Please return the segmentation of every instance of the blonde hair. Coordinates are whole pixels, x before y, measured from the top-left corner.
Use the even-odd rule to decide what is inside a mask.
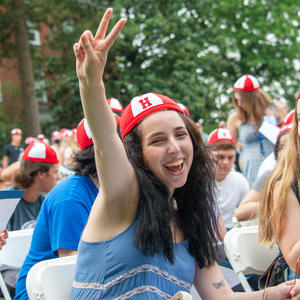
[[[259,239],[261,243],[265,243],[271,246],[278,240],[282,229],[284,216],[284,210],[286,203],[288,191],[296,178],[298,187],[300,189],[300,139],[298,134],[297,107],[297,101],[295,110],[295,114],[293,123],[293,127],[289,136],[289,139],[285,148],[280,156],[277,167],[268,180],[261,200],[259,220]],[[276,202],[274,200],[274,194],[275,184],[278,191],[278,198]]]
[[[257,89],[259,90],[249,92],[245,91],[234,91],[232,95],[232,100],[238,114],[239,119],[244,123],[249,121],[251,115],[253,115],[256,125],[260,127],[262,120],[263,116],[266,109],[272,102],[272,100],[269,95],[261,89]],[[239,106],[235,97],[236,92],[241,95],[242,99],[245,103],[245,109],[243,109]]]

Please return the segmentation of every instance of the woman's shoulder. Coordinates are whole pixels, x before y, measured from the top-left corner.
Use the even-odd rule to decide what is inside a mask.
[[[238,128],[241,124],[242,121],[241,120],[237,111],[234,111],[230,113],[227,120],[227,127],[231,128],[233,127]]]
[[[231,120],[239,120],[238,112],[235,110],[229,114],[228,117],[228,121]]]

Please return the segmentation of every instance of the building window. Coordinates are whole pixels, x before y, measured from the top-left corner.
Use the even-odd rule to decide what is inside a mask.
[[[41,103],[47,103],[48,101],[48,99],[46,91],[46,85],[44,80],[36,80],[34,83],[35,88],[36,92],[37,100]]]
[[[27,29],[28,35],[29,43],[34,46],[40,46],[41,44],[40,33],[38,29],[36,28],[39,26],[34,25],[34,23],[27,21],[26,23],[27,27],[28,31]]]
[[[29,43],[34,46],[40,46],[41,44],[40,38],[40,34],[38,30],[34,29],[29,29],[28,31]]]

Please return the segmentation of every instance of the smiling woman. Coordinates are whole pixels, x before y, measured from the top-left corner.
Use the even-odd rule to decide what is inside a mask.
[[[174,190],[184,185],[187,179],[188,173],[190,169],[193,157],[193,145],[187,129],[182,118],[180,116],[176,111],[162,111],[155,114],[150,118],[146,118],[140,125],[139,130],[142,140],[141,142],[143,155],[145,159],[145,166],[158,178],[166,184],[171,194],[173,194]]]
[[[98,178],[100,182],[100,188],[79,245],[77,263],[71,299],[169,299],[179,291],[189,291],[193,283],[203,299],[242,299],[242,296],[235,297],[223,277],[215,262],[214,246],[217,240],[217,219],[215,206],[212,162],[204,146],[197,127],[184,113],[178,104],[167,96],[154,93],[149,93],[133,98],[122,114],[120,126],[123,143],[118,135],[113,115],[107,104],[104,85],[102,80],[108,52],[127,20],[121,19],[106,37],[106,32],[113,9],[109,9],[105,12],[94,38],[90,31],[85,31],[74,47],[77,74],[79,82],[83,108],[93,137]],[[270,298],[277,300],[289,295],[290,286],[283,286],[270,291]],[[257,295],[246,299],[260,299],[262,294],[252,294]]]

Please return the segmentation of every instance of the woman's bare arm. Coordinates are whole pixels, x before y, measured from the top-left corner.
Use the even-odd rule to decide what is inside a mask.
[[[238,138],[238,128],[240,124],[240,121],[238,117],[237,112],[234,112],[229,115],[226,123],[226,127],[231,133],[235,141],[237,142]]]
[[[113,44],[125,24],[126,20],[124,19],[119,20],[108,35],[106,35],[108,24],[112,14],[112,9],[107,9],[100,23],[94,37],[90,31],[86,31],[81,35],[79,43],[74,44],[74,51],[76,58],[76,69],[79,82],[81,99],[84,112],[92,134],[95,148],[95,157],[100,185],[100,191],[94,204],[85,230],[82,238],[87,241],[95,241],[107,239],[117,234],[128,226],[135,216],[138,203],[138,186],[134,170],[129,162],[122,142],[117,134],[116,123],[107,101],[103,79],[103,75],[109,49]]]
[[[254,219],[258,217],[260,204],[260,200],[261,194],[257,190],[251,189],[247,194],[243,200],[239,205],[235,211],[234,215],[238,221],[242,221]]]
[[[263,290],[258,291],[249,293],[234,293],[228,285],[221,272],[217,264],[214,264],[212,267],[200,269],[197,267],[194,285],[200,296],[202,300],[216,300],[214,299],[223,300],[261,300],[264,292]],[[286,282],[280,285],[266,289],[267,299],[277,300],[288,299],[299,299],[300,289],[300,281],[297,281],[296,286],[293,286],[293,282]],[[290,297],[291,293],[295,293],[294,297]]]

